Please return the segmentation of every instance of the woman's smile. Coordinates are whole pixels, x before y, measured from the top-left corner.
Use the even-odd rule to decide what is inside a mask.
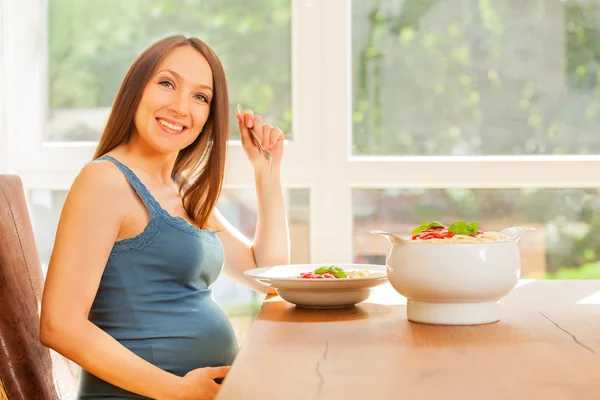
[[[182,134],[188,130],[188,127],[182,124],[177,122],[170,119],[162,118],[158,117],[154,119],[156,120],[159,127],[165,132],[172,135],[178,135]]]

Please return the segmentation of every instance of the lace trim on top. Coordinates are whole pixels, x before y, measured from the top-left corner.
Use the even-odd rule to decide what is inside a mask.
[[[184,232],[202,239],[208,242],[217,242],[218,238],[216,232],[194,226],[185,219],[181,217],[176,217],[171,215],[158,203],[144,184],[139,179],[135,173],[125,165],[111,156],[107,155],[103,155],[95,160],[106,160],[110,161],[118,167],[124,175],[127,180],[134,189],[148,210],[150,220],[143,232],[134,237],[120,240],[115,242],[112,253],[120,253],[140,249],[152,243],[158,236],[160,232],[160,222],[163,221],[175,228]]]

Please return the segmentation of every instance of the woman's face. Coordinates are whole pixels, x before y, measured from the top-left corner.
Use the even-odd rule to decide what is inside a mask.
[[[134,120],[138,140],[142,140],[145,144],[162,153],[175,153],[193,143],[202,131],[209,115],[210,105],[213,95],[213,83],[212,70],[203,55],[190,46],[183,46],[175,49],[167,55],[149,81],[145,88],[139,105]]]

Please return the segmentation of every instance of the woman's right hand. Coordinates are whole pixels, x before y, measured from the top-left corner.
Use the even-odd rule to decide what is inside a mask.
[[[217,395],[220,388],[220,385],[216,383],[214,379],[225,377],[229,371],[230,367],[228,366],[222,366],[220,367],[208,367],[195,369],[187,373],[183,378],[177,398],[183,400],[213,400]]]

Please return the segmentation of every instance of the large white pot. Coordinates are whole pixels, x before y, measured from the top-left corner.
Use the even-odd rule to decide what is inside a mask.
[[[415,242],[397,235],[381,231],[372,231],[371,233],[382,235],[390,241],[386,262],[388,280],[398,293],[407,298],[407,318],[414,322],[445,325],[466,325],[491,323],[500,320],[498,301],[515,288],[521,273],[521,258],[518,242],[522,234],[534,228],[509,228],[501,232],[509,238],[503,242],[438,244],[423,242]]]

